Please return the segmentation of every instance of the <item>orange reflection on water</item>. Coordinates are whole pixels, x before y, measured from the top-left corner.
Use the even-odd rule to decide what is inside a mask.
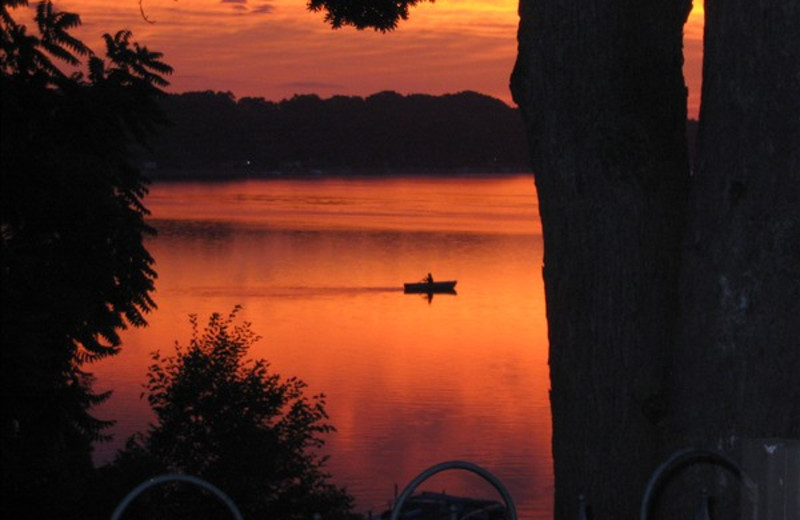
[[[187,315],[229,311],[236,304],[245,306],[242,315],[262,337],[250,354],[270,360],[273,369],[284,376],[297,376],[310,384],[310,391],[326,393],[331,421],[339,431],[328,438],[329,468],[336,482],[356,495],[358,511],[379,513],[392,497],[395,483],[402,487],[425,468],[447,459],[467,459],[488,468],[509,486],[523,518],[549,518],[552,498],[546,328],[541,277],[541,242],[533,181],[528,176],[506,178],[430,179],[421,177],[374,180],[255,181],[220,184],[154,185],[149,202],[160,235],[149,243],[159,274],[156,297],[159,307],[147,329],[128,331],[121,356],[97,366],[100,389],[115,388],[115,394],[102,416],[119,419],[118,437],[143,429],[151,416],[139,395],[152,349],[169,350],[176,339],[186,343],[189,333]],[[402,293],[402,282],[416,281],[429,271],[437,278],[458,279],[457,295],[436,295],[432,300]],[[456,475],[435,480],[436,489],[457,493],[486,492],[471,479]],[[108,460],[111,449],[99,450],[97,459]]]
[[[267,181],[259,180],[212,184],[200,183],[160,183],[147,198],[156,219],[257,226],[262,228],[304,230],[357,230],[454,232],[461,231],[495,234],[540,234],[540,228],[532,180],[521,177],[502,178],[480,177],[442,179],[419,177],[382,177],[357,180],[345,178],[279,178]],[[524,184],[529,184],[523,194],[517,190]],[[490,198],[495,203],[488,209],[485,203]]]

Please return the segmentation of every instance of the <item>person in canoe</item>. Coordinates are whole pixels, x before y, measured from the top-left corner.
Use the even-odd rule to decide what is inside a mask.
[[[433,284],[434,281],[431,273],[428,273],[426,277],[422,280],[429,284]]]

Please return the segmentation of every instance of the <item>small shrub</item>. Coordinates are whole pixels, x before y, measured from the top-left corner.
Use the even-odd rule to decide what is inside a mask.
[[[270,371],[266,360],[246,360],[249,349],[258,339],[247,323],[233,324],[241,308],[237,307],[226,317],[214,313],[201,333],[196,316],[191,316],[193,335],[187,347],[176,343],[174,355],[167,356],[153,352],[145,394],[157,420],[146,433],[133,436],[115,460],[114,472],[130,481],[133,474],[146,479],[156,471],[186,473],[206,479],[231,496],[246,518],[311,519],[317,512],[327,519],[351,517],[352,499],[345,491],[329,483],[330,475],[324,471],[325,459],[316,453],[324,444],[323,436],[335,430],[328,422],[323,395],[305,396],[306,384],[297,378],[284,379]],[[205,518],[211,513],[205,501],[197,501],[197,493],[178,485],[149,494],[138,507],[149,507],[146,517]]]

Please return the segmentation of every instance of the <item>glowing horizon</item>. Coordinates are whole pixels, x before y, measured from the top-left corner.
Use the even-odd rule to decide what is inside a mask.
[[[316,94],[324,98],[336,95],[365,96],[389,89],[406,95],[417,93],[439,95],[471,90],[495,97],[513,106],[508,85],[517,50],[518,0],[445,0],[417,5],[395,31],[384,34],[347,28],[333,30],[323,22],[323,13],[308,13],[305,0],[143,0],[142,8],[150,23],[141,16],[139,0],[55,0],[58,9],[80,13],[84,25],[77,32],[93,49],[102,50],[100,34],[125,28],[133,32],[135,40],[165,55],[165,61],[175,68],[169,92],[214,90],[232,92],[237,98],[249,96],[278,101],[299,94]],[[689,91],[688,110],[690,117],[696,117],[699,105],[703,22],[703,5],[695,5],[684,29],[685,75]]]

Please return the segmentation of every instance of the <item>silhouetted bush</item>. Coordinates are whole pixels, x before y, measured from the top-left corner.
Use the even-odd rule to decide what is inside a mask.
[[[316,512],[326,519],[349,518],[353,500],[345,491],[330,484],[324,469],[325,459],[315,452],[324,445],[323,436],[335,430],[327,421],[324,395],[305,396],[306,384],[295,378],[284,379],[269,370],[269,364],[263,360],[246,360],[248,350],[257,339],[247,323],[233,325],[239,307],[226,317],[213,313],[204,331],[199,332],[196,315],[191,317],[193,333],[188,346],[176,345],[174,354],[169,356],[153,353],[154,364],[149,369],[146,394],[157,420],[146,433],[133,436],[107,472],[119,485],[131,489],[135,484],[159,473],[177,472],[201,477],[217,486],[234,500],[246,518],[311,519]],[[212,500],[198,500],[197,490],[182,484],[153,490],[134,507],[146,518],[211,518]]]

